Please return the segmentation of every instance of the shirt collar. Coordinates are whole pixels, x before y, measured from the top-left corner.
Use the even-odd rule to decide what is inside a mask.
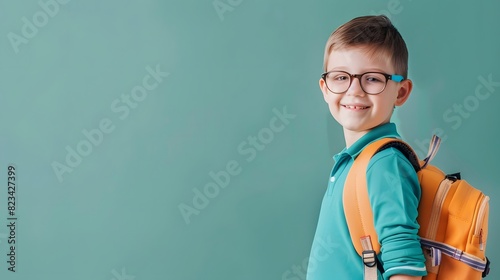
[[[374,128],[364,135],[354,143],[348,148],[344,148],[339,154],[334,155],[334,160],[337,161],[340,157],[348,155],[353,158],[356,158],[366,145],[374,141],[384,138],[401,138],[397,131],[395,123],[387,123],[381,125]]]

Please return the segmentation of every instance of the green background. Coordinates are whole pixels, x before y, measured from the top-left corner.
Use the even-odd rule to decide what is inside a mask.
[[[326,38],[336,27],[358,15],[387,13],[407,42],[410,54],[409,75],[416,85],[409,102],[397,110],[394,118],[404,139],[417,148],[437,130],[446,138],[434,162],[446,172],[462,171],[464,178],[491,196],[490,236],[487,253],[494,264],[489,280],[500,278],[499,225],[496,221],[500,196],[497,185],[500,87],[493,87],[486,100],[473,99],[481,76],[500,82],[500,1],[364,1],[308,1],[220,0],[230,9],[218,14],[213,1],[117,1],[73,0],[64,5],[30,38],[15,49],[8,36],[12,33],[22,36],[23,16],[33,23],[33,16],[43,10],[37,1],[1,1],[0,6],[0,132],[0,181],[4,187],[0,191],[0,279],[104,279],[183,279],[281,279],[292,266],[300,266],[308,256],[322,198],[333,161],[331,157],[344,146],[342,130],[331,117],[318,87]],[[188,225],[179,211],[180,204],[193,205],[194,189],[200,190],[213,180],[208,173],[223,171],[231,160],[237,162],[240,171],[198,214],[190,216]],[[64,164],[68,146],[74,149],[86,138],[81,130],[97,129],[102,119],[109,119],[114,127],[71,172],[64,173],[59,181],[52,166],[55,161]],[[17,167],[17,273],[7,272],[7,186],[7,167],[10,163]],[[148,73],[146,67],[157,67],[169,75],[122,119],[110,108],[113,102],[139,85]],[[273,109],[282,110],[296,116],[251,158],[237,149],[266,128],[275,115]],[[463,115],[453,111],[453,105],[465,103],[470,110]]]

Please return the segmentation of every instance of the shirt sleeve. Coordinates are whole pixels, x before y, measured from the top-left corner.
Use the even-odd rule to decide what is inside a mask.
[[[421,195],[420,187],[416,173],[409,161],[397,148],[390,148],[377,153],[370,161],[367,171],[368,192],[373,212],[375,227],[381,247],[379,258],[385,271],[383,278],[387,280],[393,275],[401,274],[415,276],[426,276],[425,262],[418,234],[419,225],[417,221],[419,200]]]

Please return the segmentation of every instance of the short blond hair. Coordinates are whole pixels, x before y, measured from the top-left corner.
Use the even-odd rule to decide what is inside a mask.
[[[394,26],[388,17],[382,15],[377,16],[363,16],[355,18],[337,28],[330,36],[326,44],[324,56],[324,72],[328,71],[327,66],[329,56],[333,50],[337,50],[352,47],[365,47],[373,54],[381,52],[391,57],[391,62],[395,69],[396,73],[389,73],[402,75],[406,80],[408,72],[408,52],[406,44],[398,30]]]

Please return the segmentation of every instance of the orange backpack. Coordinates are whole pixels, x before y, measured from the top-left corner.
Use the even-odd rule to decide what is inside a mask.
[[[377,254],[381,251],[374,225],[372,211],[367,191],[366,172],[368,164],[373,155],[382,150],[390,147],[394,147],[401,151],[410,161],[417,173],[421,188],[421,198],[418,209],[419,234],[422,247],[426,260],[427,275],[422,279],[431,280],[439,280],[462,279],[471,280],[480,279],[489,273],[489,261],[485,256],[485,252],[488,230],[489,197],[462,180],[459,173],[447,175],[434,166],[428,164],[436,154],[440,143],[440,138],[435,135],[431,141],[428,156],[423,160],[419,161],[415,153],[410,146],[401,140],[392,138],[381,139],[370,144],[361,152],[354,162],[348,174],[343,196],[344,210],[352,242],[357,252],[363,259],[365,271],[365,280],[377,279]]]

